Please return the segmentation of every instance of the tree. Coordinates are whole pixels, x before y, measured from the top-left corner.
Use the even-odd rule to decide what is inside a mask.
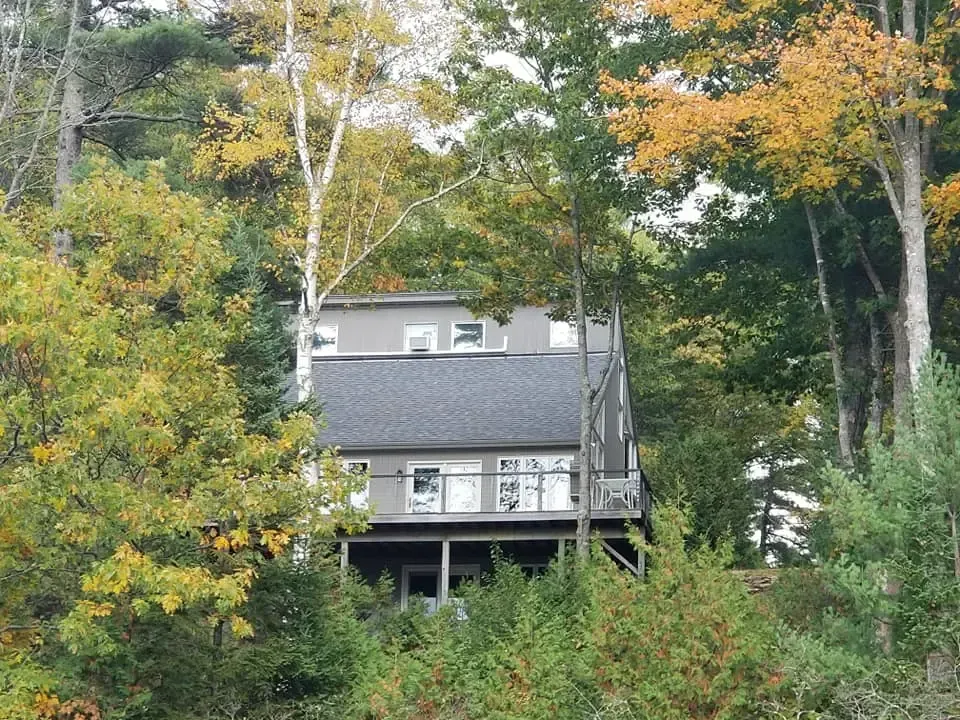
[[[409,68],[413,46],[401,27],[413,10],[409,5],[372,2],[360,5],[291,0],[282,4],[253,2],[235,6],[243,39],[264,63],[243,69],[237,78],[251,113],[244,115],[220,107],[212,110],[197,166],[223,177],[239,176],[266,165],[271,182],[281,181],[282,189],[273,195],[285,221],[277,230],[278,245],[297,273],[300,298],[296,342],[296,377],[298,398],[302,401],[313,396],[311,365],[316,330],[324,300],[354,274],[372,254],[392,239],[412,213],[456,190],[476,177],[479,167],[449,184],[447,174],[460,165],[455,158],[434,172],[412,181],[410,173],[424,154],[414,141],[414,119],[418,111],[449,113],[436,83],[424,80],[421,67]],[[368,117],[362,117],[357,103],[367,96],[375,99],[366,106]]]
[[[3,33],[5,66],[2,77],[4,97],[0,118],[5,131],[0,138],[0,166],[5,177],[4,210],[10,210],[30,193],[45,195],[50,189],[56,206],[73,180],[85,139],[121,152],[111,141],[111,131],[118,125],[197,123],[201,119],[183,107],[167,112],[156,108],[182,101],[181,92],[208,64],[228,64],[234,59],[222,42],[207,36],[197,22],[177,15],[161,13],[131,1],[95,3],[85,0],[56,5],[40,0],[27,0],[14,6],[13,27],[21,32]],[[72,250],[70,236],[58,231],[54,252],[66,259]],[[154,105],[143,100],[152,95]],[[54,168],[46,161],[52,157]],[[155,102],[160,95],[165,102]]]
[[[776,656],[773,627],[757,611],[740,579],[726,570],[732,557],[731,547],[722,545],[713,550],[705,546],[688,553],[684,547],[690,528],[681,512],[670,508],[659,510],[657,544],[648,546],[633,538],[651,556],[647,581],[618,572],[609,561],[591,580],[590,661],[611,718],[737,718],[753,716],[766,700],[777,697],[782,676]]]
[[[308,486],[301,476],[302,465],[313,459],[314,420],[301,412],[275,424],[269,437],[248,432],[232,369],[222,362],[228,344],[239,339],[248,321],[250,299],[243,295],[220,298],[216,282],[231,262],[220,241],[226,229],[223,213],[165,187],[155,171],[142,182],[103,167],[66,195],[60,211],[0,218],[0,443],[0,578],[0,649],[5,717],[115,711],[141,703],[160,678],[122,660],[143,629],[161,618],[190,617],[210,634],[228,625],[238,637],[254,632],[242,610],[258,567],[267,558],[284,554],[293,531],[310,526],[321,537],[339,523],[360,519],[346,508],[349,488],[331,468],[323,482]],[[65,227],[77,241],[74,265],[68,268],[49,260],[50,228]]]
[[[656,546],[645,547],[652,560],[646,580],[624,572],[599,551],[575,568],[551,567],[543,576],[527,581],[518,567],[499,561],[486,585],[471,585],[462,591],[462,605],[446,607],[426,622],[409,647],[392,647],[360,694],[366,700],[370,718],[600,718],[604,720],[671,718],[736,718],[761,716],[764,703],[779,696],[781,676],[773,625],[760,613],[739,578],[725,569],[731,555],[729,546],[685,550],[688,527],[679,511],[661,509],[655,526],[663,531]]]
[[[899,228],[903,258],[899,324],[911,386],[917,386],[921,364],[929,351],[931,340],[928,300],[926,216],[921,195],[932,183],[938,124],[955,59],[950,41],[958,17],[951,3],[936,3],[921,14],[914,1],[901,4],[899,30],[892,26],[894,16],[885,0],[869,10],[848,3],[811,10],[765,5],[743,9],[712,2],[705,5],[679,0],[667,0],[648,6],[650,12],[667,19],[677,31],[694,41],[676,66],[683,83],[609,82],[607,88],[628,99],[644,101],[614,116],[613,129],[622,140],[637,143],[633,167],[669,176],[673,160],[707,164],[716,169],[747,158],[772,175],[782,197],[803,197],[809,202],[830,197],[842,182],[857,186],[861,168],[875,171]],[[711,37],[710,49],[700,53],[696,40]],[[779,15],[776,23],[769,22],[772,13]]]
[[[900,433],[890,448],[879,445],[872,448],[870,470],[860,479],[833,473],[825,513],[831,531],[836,560],[832,566],[838,584],[867,618],[887,618],[893,629],[881,626],[879,635],[887,651],[918,663],[928,654],[946,650],[952,659],[958,656],[957,606],[960,601],[960,539],[957,521],[958,496],[956,443],[960,433],[955,407],[960,397],[960,379],[956,369],[939,359],[924,370],[915,403],[913,427]]]
[[[461,52],[454,58],[460,97],[479,118],[473,133],[495,159],[482,186],[470,200],[460,224],[469,226],[481,239],[460,250],[458,263],[477,273],[481,299],[472,305],[475,310],[504,320],[516,304],[555,305],[554,317],[572,322],[576,326],[580,400],[578,551],[583,558],[589,553],[592,487],[594,480],[590,447],[613,361],[613,343],[623,296],[634,291],[639,259],[633,213],[639,209],[637,183],[626,181],[619,171],[617,147],[598,120],[607,107],[599,92],[598,72],[616,58],[615,42],[626,30],[594,0],[575,0],[552,4],[548,11],[537,1],[497,2],[466,2],[467,32]],[[586,332],[589,318],[609,323],[610,339],[606,360],[597,374],[590,373]],[[522,72],[496,66],[487,59],[494,53],[505,54]]]

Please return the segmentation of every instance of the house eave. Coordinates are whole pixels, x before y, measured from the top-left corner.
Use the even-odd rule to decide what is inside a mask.
[[[548,439],[529,438],[505,441],[501,440],[458,440],[443,442],[421,443],[398,443],[386,444],[382,443],[368,444],[332,443],[321,440],[322,445],[339,447],[341,452],[382,452],[416,450],[420,451],[441,450],[459,450],[513,448],[569,448],[578,446],[578,439],[573,438],[563,439]]]

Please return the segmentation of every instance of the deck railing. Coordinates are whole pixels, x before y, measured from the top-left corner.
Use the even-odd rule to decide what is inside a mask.
[[[576,470],[555,469],[535,471],[484,472],[449,473],[424,471],[369,476],[371,483],[379,486],[374,496],[387,501],[374,509],[379,513],[456,513],[489,512],[517,513],[574,510],[580,500],[579,475]],[[648,511],[649,498],[640,470],[621,471],[595,471],[591,507],[598,510]]]

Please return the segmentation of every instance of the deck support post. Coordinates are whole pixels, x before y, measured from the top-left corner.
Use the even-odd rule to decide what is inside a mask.
[[[614,548],[605,540],[601,538],[601,545],[606,552],[621,563],[625,568],[631,571],[634,575],[640,576],[639,566],[635,566],[621,553]]]
[[[340,568],[342,575],[347,572],[349,565],[349,541],[342,541],[340,544]]]
[[[444,539],[441,546],[441,570],[440,593],[439,604],[443,605],[447,604],[449,592],[450,578],[450,540]]]
[[[562,538],[561,537],[558,541],[557,559],[561,577],[565,572],[566,539]]]

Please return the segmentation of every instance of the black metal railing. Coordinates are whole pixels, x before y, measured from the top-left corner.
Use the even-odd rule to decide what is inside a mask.
[[[579,474],[576,469],[548,469],[533,471],[480,472],[435,472],[427,468],[408,473],[400,472],[393,475],[369,475],[372,490],[371,494],[377,513],[456,513],[489,512],[517,513],[574,510],[580,501]],[[596,510],[647,511],[649,506],[648,494],[640,470],[594,471],[594,478],[591,507]]]

